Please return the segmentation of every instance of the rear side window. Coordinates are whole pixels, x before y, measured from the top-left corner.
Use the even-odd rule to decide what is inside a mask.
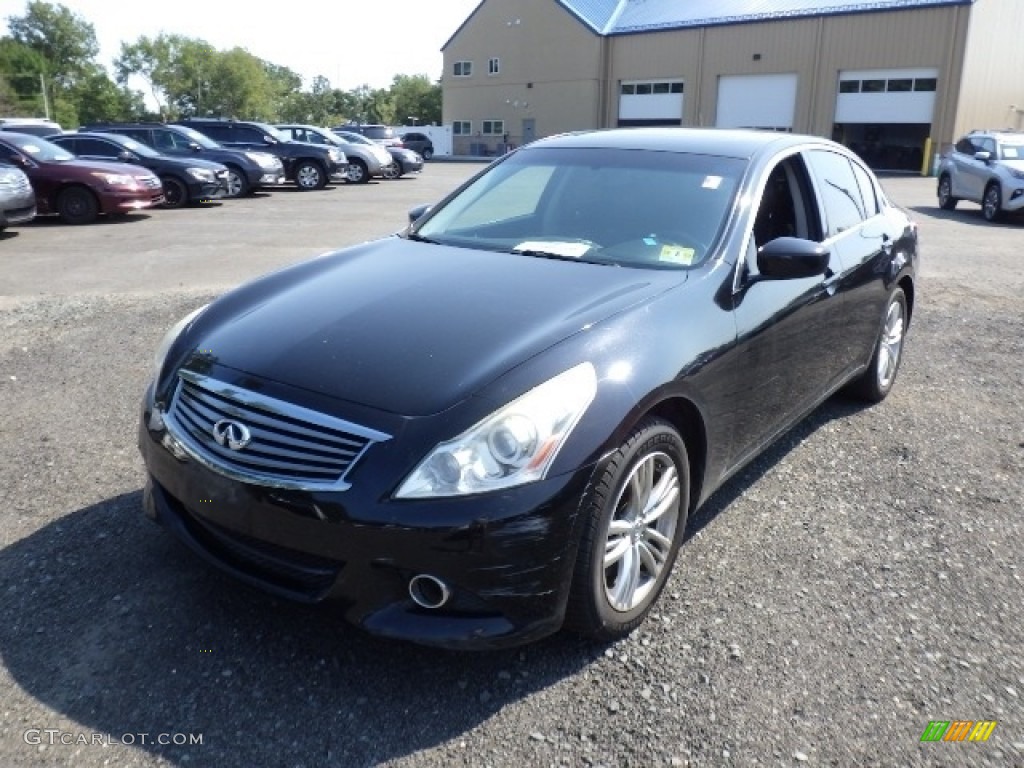
[[[196,125],[197,130],[219,141],[234,141],[230,127],[220,125]]]

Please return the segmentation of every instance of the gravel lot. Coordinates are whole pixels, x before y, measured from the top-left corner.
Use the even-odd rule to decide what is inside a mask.
[[[655,615],[626,641],[599,647],[563,635],[508,653],[453,654],[370,639],[324,613],[282,603],[219,576],[141,515],[142,467],[135,448],[136,410],[158,338],[178,317],[236,282],[292,261],[397,230],[410,206],[438,199],[478,166],[431,163],[420,178],[305,193],[286,191],[198,210],[158,211],[79,229],[43,221],[0,236],[0,766],[216,766],[223,768],[346,766],[662,766],[781,765],[900,766],[1024,765],[1024,588],[1024,522],[1024,224],[988,225],[973,205],[948,213],[935,208],[932,179],[885,179],[892,199],[914,210],[922,231],[923,263],[918,304],[899,381],[886,403],[868,410],[834,399],[716,495],[699,515]],[[988,743],[919,743],[929,720],[999,721]]]

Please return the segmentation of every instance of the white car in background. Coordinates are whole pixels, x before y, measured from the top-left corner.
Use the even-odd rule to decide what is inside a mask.
[[[996,221],[1006,213],[1024,209],[1024,132],[973,131],[957,141],[951,153],[943,158],[939,168],[937,193],[940,207],[946,210],[953,210],[961,199],[980,204],[986,221]]]

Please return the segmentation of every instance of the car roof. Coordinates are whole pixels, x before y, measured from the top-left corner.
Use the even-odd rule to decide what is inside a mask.
[[[822,138],[781,132],[738,129],[661,127],[657,128],[624,128],[568,133],[541,139],[527,146],[534,147],[555,146],[579,148],[638,149],[705,154],[748,159],[766,150],[777,151],[790,146],[799,146],[808,143],[826,143]]]

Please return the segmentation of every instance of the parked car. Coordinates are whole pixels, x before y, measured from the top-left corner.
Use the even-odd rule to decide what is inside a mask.
[[[397,133],[394,129],[388,126],[379,124],[366,124],[350,123],[333,128],[333,132],[345,131],[360,134],[377,143],[383,146],[389,147],[393,146],[398,147],[404,146],[402,138]]]
[[[330,132],[343,142],[343,146],[351,146],[360,150],[356,157],[370,155],[379,166],[379,171],[371,174],[385,179],[393,170],[389,169],[394,160],[387,148],[361,134],[335,129]],[[357,183],[368,181],[368,177],[360,176],[359,170],[353,171],[350,166],[349,178]],[[372,166],[367,165],[368,173]]]
[[[423,158],[417,153],[404,147],[388,146],[386,148],[392,158],[392,163],[384,169],[384,179],[396,179],[404,175],[421,172],[424,164]]]
[[[340,135],[326,129],[304,124],[286,124],[275,126],[294,141],[334,146],[344,152],[348,161],[347,181],[354,183],[366,183],[373,177],[383,177],[385,168],[393,161],[390,154],[382,147],[358,134],[350,134],[357,139],[348,142]]]
[[[175,123],[195,129],[227,147],[264,151],[275,155],[283,162],[286,179],[295,183],[300,190],[316,190],[324,188],[330,180],[345,180],[349,166],[345,154],[336,148],[292,141],[271,125],[254,121],[239,121],[214,118],[190,118]]]
[[[43,118],[23,118],[13,117],[11,118],[0,118],[0,131],[11,132],[40,136],[44,138],[61,134],[63,130],[59,123]]]
[[[166,207],[175,208],[225,197],[228,192],[228,172],[226,166],[197,158],[183,159],[162,155],[146,145],[122,135],[110,133],[79,133],[51,137],[52,143],[64,148],[79,158],[104,161],[129,163],[147,168],[159,177],[163,187]]]
[[[164,204],[164,194],[160,179],[144,167],[124,163],[96,162],[77,158],[65,149],[43,138],[26,134],[0,132],[0,162],[19,166],[28,177],[35,193],[37,212],[41,214],[56,214],[65,222],[71,224],[86,224],[95,221],[100,214],[122,214]]]
[[[1024,210],[1024,132],[974,131],[958,140],[950,153],[943,158],[939,166],[937,191],[940,206],[946,210],[953,210],[961,199],[980,204],[986,221],[998,221],[1005,213]]]
[[[28,178],[23,171],[10,165],[0,164],[0,232],[10,226],[29,222],[35,217],[36,213],[35,195]]]
[[[421,155],[424,160],[428,161],[433,157],[434,151],[434,147],[430,137],[423,133],[419,132],[406,132],[400,136],[403,146],[408,149],[412,150]]]
[[[166,334],[141,408],[139,444],[148,472],[143,508],[203,557],[242,580],[304,603],[336,602],[347,618],[374,634],[446,647],[496,647],[526,642],[566,627],[598,639],[621,638],[644,620],[670,575],[690,515],[729,478],[840,387],[872,403],[887,397],[897,376],[916,295],[917,225],[892,204],[869,169],[850,151],[825,139],[769,132],[641,128],[569,134],[536,141],[494,162],[429,211],[415,209],[405,232],[300,263],[251,282],[192,312]]]
[[[284,167],[280,159],[269,152],[226,148],[198,131],[184,126],[159,123],[105,123],[90,124],[80,127],[79,131],[115,133],[126,136],[148,146],[164,155],[193,158],[197,157],[224,165],[228,171],[228,197],[238,197],[250,194],[263,187],[281,184],[285,181]]]

